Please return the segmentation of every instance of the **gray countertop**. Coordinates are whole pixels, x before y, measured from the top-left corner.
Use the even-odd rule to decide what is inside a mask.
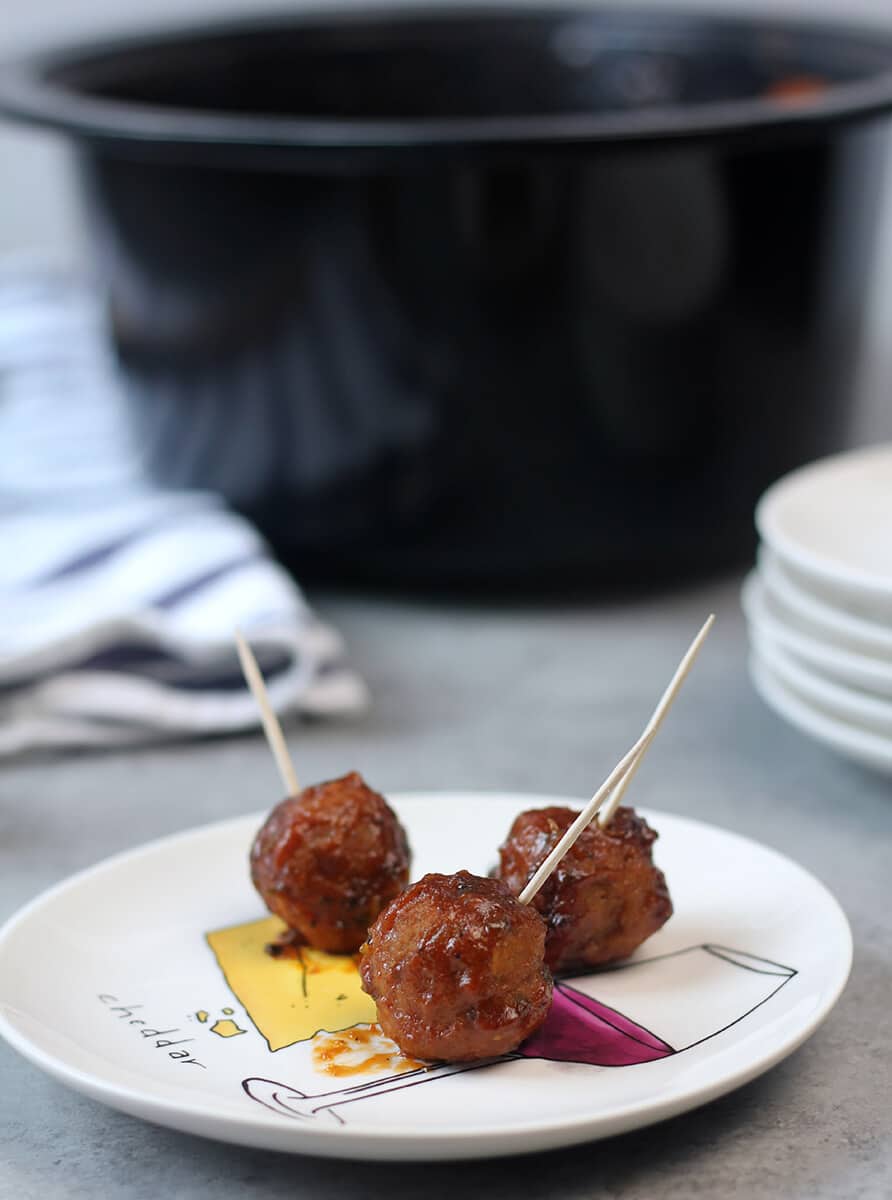
[[[889,1016],[892,987],[892,798],[889,781],[844,763],[781,724],[756,698],[747,679],[745,635],[737,604],[737,580],[621,605],[593,607],[458,608],[330,597],[318,606],[341,627],[375,694],[370,715],[356,723],[292,727],[291,735],[303,778],[324,778],[356,766],[381,790],[466,787],[586,794],[634,739],[698,623],[713,608],[720,618],[701,659],[634,786],[633,802],[702,818],[762,840],[797,859],[831,887],[850,917],[857,946],[852,980],[836,1010],[806,1046],[762,1078],[701,1110],[614,1140],[522,1159],[425,1166],[367,1165],[284,1156],[213,1143],[142,1123],[67,1091],[0,1045],[0,1197],[21,1200],[81,1197],[311,1196],[316,1200],[350,1197],[559,1197],[732,1197],[885,1198],[892,1194],[892,1033]],[[271,757],[258,737],[11,765],[0,770],[0,920],[45,887],[111,853],[175,830],[264,807],[278,796]]]

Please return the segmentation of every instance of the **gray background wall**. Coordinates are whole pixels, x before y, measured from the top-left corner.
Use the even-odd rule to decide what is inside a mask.
[[[77,201],[66,150],[54,137],[0,124],[0,254],[25,250],[44,251],[60,259],[79,261],[84,255]],[[151,5],[126,5],[120,0],[0,0],[0,56],[46,43],[102,34],[248,11],[288,10],[302,7],[301,0],[161,0],[152,0]],[[870,283],[872,300],[864,350],[861,395],[856,426],[856,441],[892,438],[892,171],[887,171],[883,232]],[[674,5],[714,12],[733,11],[791,12],[815,19],[847,19],[892,25],[892,0],[713,0],[649,0],[647,7]],[[365,0],[337,0],[340,6],[362,4]],[[331,4],[334,0],[314,0],[313,8]],[[389,7],[408,0],[389,0]],[[892,133],[889,158],[892,165]]]

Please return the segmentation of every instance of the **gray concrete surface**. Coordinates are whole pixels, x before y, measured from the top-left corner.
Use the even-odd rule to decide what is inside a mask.
[[[754,695],[745,673],[745,639],[734,580],[643,601],[604,607],[465,609],[329,598],[318,606],[340,624],[374,691],[374,709],[358,724],[292,728],[291,736],[304,778],[319,778],[356,765],[381,789],[461,787],[586,793],[634,738],[686,643],[707,611],[715,608],[720,622],[635,786],[635,801],[706,819],[762,840],[794,857],[829,884],[850,916],[857,946],[853,977],[837,1009],[805,1047],[761,1079],[702,1110],[615,1140],[519,1160],[403,1167],[293,1158],[220,1145],[141,1123],[69,1092],[0,1046],[0,1198],[30,1200],[81,1197],[288,1197],[453,1200],[457,1196],[651,1199],[689,1197],[884,1200],[892,1194],[892,1077],[890,1073],[892,791],[889,781],[846,764],[781,724]],[[181,828],[263,807],[278,797],[275,771],[262,741],[249,737],[224,742],[12,765],[0,771],[0,918],[61,877],[120,849]]]

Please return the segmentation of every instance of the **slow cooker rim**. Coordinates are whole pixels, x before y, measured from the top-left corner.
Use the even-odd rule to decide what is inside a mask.
[[[160,148],[198,146],[343,153],[350,150],[401,153],[419,150],[603,145],[685,141],[722,136],[786,133],[876,116],[892,109],[892,32],[862,24],[736,14],[718,16],[683,8],[658,11],[603,5],[587,9],[576,6],[545,8],[537,6],[435,6],[343,10],[339,13],[309,8],[298,13],[272,13],[233,20],[181,26],[37,50],[0,65],[0,115],[62,132],[92,143],[129,143]],[[520,18],[538,15],[572,18],[594,13],[687,20],[719,27],[826,37],[888,50],[889,69],[860,80],[834,84],[805,103],[781,105],[759,97],[592,113],[568,112],[544,115],[372,118],[335,116],[329,117],[224,112],[87,96],[53,79],[54,75],[90,60],[203,37],[284,27],[295,28],[385,20],[397,23]]]

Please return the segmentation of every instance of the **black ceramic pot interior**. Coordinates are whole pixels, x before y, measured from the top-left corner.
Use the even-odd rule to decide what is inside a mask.
[[[703,54],[703,39],[660,20],[651,32],[642,23],[633,39],[627,26],[585,18],[558,20],[543,16],[462,23],[452,20],[386,25],[354,21],[326,28],[284,28],[272,40],[265,30],[200,37],[88,60],[55,73],[56,82],[87,95],[154,106],[261,115],[415,119],[606,112],[648,102],[692,104],[761,97],[800,81],[803,87],[853,81],[888,64],[875,49],[861,46],[828,55],[826,45],[741,38],[739,29],[717,27],[709,38],[709,54]]]

